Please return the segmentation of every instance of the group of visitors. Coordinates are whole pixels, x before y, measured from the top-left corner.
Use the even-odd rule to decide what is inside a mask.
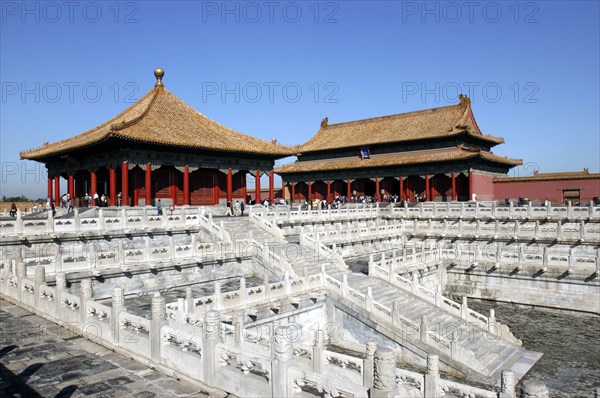
[[[226,215],[229,216],[242,216],[244,215],[245,205],[243,201],[236,200],[234,204],[232,201],[227,201],[227,206]]]

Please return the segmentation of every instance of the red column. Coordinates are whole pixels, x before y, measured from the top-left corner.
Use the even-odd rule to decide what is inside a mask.
[[[68,192],[70,196],[70,198],[74,198],[74,179],[73,175],[70,174],[68,177]]]
[[[332,201],[330,197],[331,197],[331,184],[330,180],[327,180],[327,195],[326,199],[329,203],[330,202]]]
[[[52,181],[52,177],[48,176],[47,192],[47,196],[51,201],[53,196]]]
[[[54,179],[54,183],[55,203],[57,206],[60,205],[60,176],[55,176]]]
[[[308,200],[311,201],[312,199],[312,182],[310,181],[308,181]]]
[[[94,194],[97,193],[97,179],[95,171],[92,170],[90,173],[90,190],[89,194],[93,199]]]
[[[247,180],[247,176],[245,171],[244,170],[244,175],[242,179],[242,191],[243,199],[244,203],[246,203],[247,193],[247,186],[246,188]]]
[[[375,179],[375,188],[376,192],[375,197],[377,202],[381,201],[380,200],[380,184],[379,179],[377,176]]]
[[[109,190],[110,204],[113,206],[117,205],[117,197],[116,176],[116,170],[111,166],[109,169]],[[123,202],[120,204],[123,205]]]
[[[347,201],[349,202],[352,195],[351,188],[351,182],[349,178],[347,181]]]
[[[228,202],[232,202],[232,183],[233,185],[232,178],[232,170],[229,166],[226,178],[226,198]]]
[[[405,195],[404,191],[404,187],[403,178],[401,175],[399,178],[399,189],[400,191],[399,200],[404,200]]]
[[[121,169],[121,177],[122,187],[121,191],[122,197],[122,206],[129,206],[129,195],[128,172],[128,163],[126,162],[122,162]]]
[[[455,172],[452,172],[451,175],[451,182],[452,196],[452,200],[455,201],[457,200],[456,183],[456,179]]]
[[[261,202],[260,187],[260,170],[258,170],[256,171],[255,182],[255,203],[259,203]]]
[[[189,179],[189,167],[187,164],[185,167],[184,165],[183,180],[183,204],[185,205],[189,205],[190,203]],[[231,173],[231,167],[228,172]],[[229,187],[229,182],[228,185]]]
[[[290,205],[294,203],[295,199],[295,184],[293,181],[291,184],[291,196]]]
[[[425,175],[425,201],[430,200],[430,185],[429,176],[427,175]]]
[[[269,200],[272,204],[274,201],[274,173],[272,170],[269,174]]]
[[[151,205],[151,164],[147,162],[146,166],[145,177],[145,205],[147,206]]]
[[[470,200],[472,199],[473,189],[473,182],[474,178],[473,174],[472,169],[469,169],[469,187],[468,200]]]

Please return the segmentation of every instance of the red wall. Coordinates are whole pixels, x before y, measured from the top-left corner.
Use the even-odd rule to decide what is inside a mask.
[[[533,181],[511,182],[501,183],[497,182],[493,184],[494,188],[494,197],[498,200],[502,200],[507,197],[513,199],[520,197],[536,200],[549,200],[555,202],[561,202],[563,199],[563,188],[579,188],[582,202],[591,200],[595,197],[600,196],[600,178],[596,179],[559,180],[545,181]]]
[[[494,176],[487,174],[480,174],[475,171],[473,173],[473,192],[477,194],[476,199],[482,201],[493,200],[494,198],[494,185],[493,180]]]

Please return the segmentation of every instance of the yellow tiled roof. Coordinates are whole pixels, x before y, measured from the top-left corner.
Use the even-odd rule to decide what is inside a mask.
[[[432,163],[480,158],[494,162],[514,166],[522,164],[521,160],[503,157],[483,150],[467,148],[463,146],[435,149],[403,152],[373,155],[368,159],[361,159],[358,155],[353,157],[323,159],[307,161],[300,161],[275,168],[275,172],[279,174],[320,171],[326,171],[367,168],[380,167],[399,166],[415,164]]]
[[[113,138],[158,145],[220,151],[271,155],[275,157],[283,157],[295,151],[290,147],[280,145],[247,135],[228,128],[199,113],[165,88],[161,86],[154,88],[134,104],[112,119],[91,130],[70,138],[20,153],[21,159],[38,159],[79,149]]]
[[[412,112],[334,124],[328,124],[327,118],[322,122],[320,130],[306,143],[299,148],[299,153],[328,150],[332,149],[367,146],[371,145],[450,137],[466,133],[470,135],[494,144],[504,143],[504,139],[482,134],[474,118],[469,99],[461,95],[459,104],[455,105]]]
[[[589,173],[589,169],[584,169],[583,171],[569,172],[541,173],[535,172],[532,176],[516,177],[498,177],[494,178],[494,182],[500,183],[509,182],[525,182],[540,181],[563,180],[595,179],[600,179],[600,173]]]

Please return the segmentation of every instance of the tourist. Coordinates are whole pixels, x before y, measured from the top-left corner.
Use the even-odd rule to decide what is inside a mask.
[[[51,201],[51,207],[52,217],[54,218],[56,214],[56,211],[54,201]]]
[[[122,202],[122,196],[121,192],[118,192],[117,197],[117,206],[120,207]]]
[[[74,207],[75,198],[70,197],[70,195],[69,194],[68,204],[68,208],[67,213],[69,213],[73,211]]]
[[[158,199],[157,206],[156,205],[157,209],[157,215],[161,216],[163,214],[162,210],[162,206],[161,199]]]
[[[266,198],[263,202],[263,206],[267,208],[269,207],[269,203],[267,199]]]
[[[11,205],[10,210],[10,214],[9,212],[10,217],[15,217],[17,213],[17,208],[15,203],[13,202]]]
[[[243,200],[240,205],[241,216],[243,216],[244,215],[245,205]]]
[[[226,212],[226,216],[232,216],[231,201],[227,201],[226,207],[227,205]]]
[[[233,211],[234,209],[234,214],[235,216],[239,216],[240,212],[240,204],[239,200],[236,200],[235,205]]]
[[[93,200],[94,206],[100,206],[100,202],[98,193],[96,191],[93,195]]]
[[[508,207],[510,206],[510,200],[509,198],[505,198],[504,203],[505,201],[505,206]]]

